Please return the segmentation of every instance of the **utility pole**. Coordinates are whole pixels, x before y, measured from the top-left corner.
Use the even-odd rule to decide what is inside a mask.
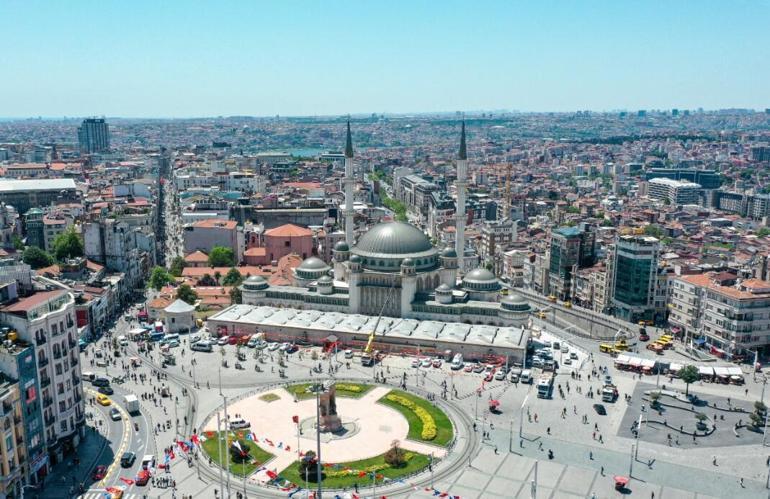
[[[316,457],[317,459],[316,465],[317,477],[317,491],[316,498],[321,499],[322,495],[322,475],[321,452],[321,443],[320,434],[321,430],[320,425],[320,390],[324,388],[322,383],[318,383],[316,386],[316,435],[317,453]]]
[[[221,461],[223,453],[222,448],[222,439],[221,422],[221,418],[219,412],[217,412],[217,425],[218,447],[220,459],[219,468],[220,494],[223,499],[224,497],[224,487],[223,470],[223,466]],[[225,435],[226,438],[226,432]]]
[[[531,488],[530,495],[531,499],[536,499],[537,495],[537,478],[538,466],[538,462],[536,459],[534,467],[533,479],[531,482]]]

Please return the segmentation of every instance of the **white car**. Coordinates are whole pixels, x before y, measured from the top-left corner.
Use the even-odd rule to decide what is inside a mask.
[[[563,353],[567,353],[569,352],[569,348],[567,344],[563,344],[561,347],[561,352]]]
[[[280,346],[280,344],[276,342],[271,342],[273,343],[269,343],[267,348],[268,348],[269,351],[273,351],[277,350]]]
[[[578,356],[576,352],[572,351],[569,356],[571,360],[577,360],[578,358]]]
[[[495,380],[501,381],[505,379],[507,374],[505,369],[506,368],[502,367],[496,372],[495,376]]]
[[[346,359],[352,359],[353,357],[353,351],[349,349],[348,349],[344,351],[344,355]]]
[[[248,428],[250,427],[250,423],[247,421],[241,418],[230,419],[229,426],[231,430],[234,430]]]
[[[568,357],[565,357],[562,361],[563,364],[566,365],[570,365],[572,364],[572,360]]]
[[[411,366],[412,368],[416,368],[420,366],[421,360],[418,358],[413,358],[411,362]]]
[[[283,352],[290,350],[291,350],[291,343],[285,342],[280,344],[279,350]]]
[[[218,345],[223,346],[228,344],[229,338],[228,336],[222,336],[217,342]]]
[[[259,338],[255,336],[254,336],[250,338],[246,345],[247,347],[251,348],[255,348],[259,341]]]
[[[422,357],[420,363],[421,367],[431,367],[432,363],[430,358],[426,357]]]

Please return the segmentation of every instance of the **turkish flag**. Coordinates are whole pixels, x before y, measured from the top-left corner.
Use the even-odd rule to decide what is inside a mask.
[[[299,422],[299,419],[297,415],[293,415],[295,416],[292,416],[292,421],[296,424],[300,423]]]
[[[131,485],[132,485],[135,483],[133,479],[122,477],[119,479],[124,483],[130,486]]]

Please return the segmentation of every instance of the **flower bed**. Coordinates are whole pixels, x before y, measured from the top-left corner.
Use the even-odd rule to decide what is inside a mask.
[[[394,402],[407,408],[413,411],[422,422],[421,438],[424,440],[433,440],[436,436],[436,425],[434,420],[430,413],[407,398],[391,393],[386,396],[387,400]]]

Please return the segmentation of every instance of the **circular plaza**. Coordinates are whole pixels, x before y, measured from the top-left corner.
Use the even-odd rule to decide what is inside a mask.
[[[457,440],[456,423],[443,408],[422,397],[381,384],[369,384],[358,381],[328,381],[324,384],[295,383],[254,392],[227,403],[227,416],[223,404],[208,416],[200,430],[204,450],[213,462],[225,467],[239,480],[266,487],[274,487],[283,491],[317,488],[317,452],[320,439],[321,485],[328,489],[352,489],[358,486],[393,485],[426,469],[439,466]]]

